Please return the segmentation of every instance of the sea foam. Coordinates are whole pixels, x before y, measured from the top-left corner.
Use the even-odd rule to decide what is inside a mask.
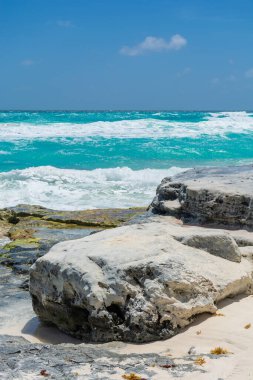
[[[42,167],[33,167],[22,170],[14,170],[7,172],[0,173],[0,208],[13,206],[20,204],[35,204],[54,209],[65,210],[74,210],[100,208],[115,207],[123,207],[148,206],[154,196],[156,188],[162,178],[176,174],[186,169],[172,167],[167,170],[151,169],[137,170],[135,171],[127,167],[89,170],[60,169],[49,166]]]
[[[253,119],[252,115],[246,112],[220,112],[218,113],[211,113],[202,120],[196,122],[174,121],[149,118],[130,120],[104,121],[100,121],[85,123],[60,123],[40,124],[26,123],[22,122],[18,123],[0,123],[0,141],[34,140],[61,139],[71,138],[76,139],[89,139],[98,137],[107,138],[170,138],[183,138],[185,137],[194,138],[205,135],[210,135],[225,136],[230,133],[243,134],[253,132]]]

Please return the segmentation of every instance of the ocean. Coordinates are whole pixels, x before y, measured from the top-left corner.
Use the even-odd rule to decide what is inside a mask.
[[[54,209],[71,210],[113,207],[147,206],[154,196],[156,187],[164,176],[170,176],[188,168],[206,165],[231,165],[253,162],[253,112],[109,112],[37,112],[1,111],[0,116],[0,208],[14,206],[21,203],[40,205]]]

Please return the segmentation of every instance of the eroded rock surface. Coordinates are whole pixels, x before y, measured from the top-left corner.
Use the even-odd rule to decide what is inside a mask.
[[[154,211],[161,213],[181,216],[187,219],[194,220],[201,223],[208,222],[221,223],[227,225],[238,225],[253,228],[253,165],[245,165],[247,166],[198,168],[190,170],[172,177],[165,178],[157,189],[157,194],[152,203]]]
[[[76,211],[57,211],[38,206],[24,205],[19,205],[12,208],[0,210],[0,238],[5,235],[9,237],[10,241],[0,247],[0,264],[13,268],[16,273],[24,274],[28,274],[30,267],[38,258],[42,256],[55,244],[61,241],[70,240],[80,238],[103,229],[118,226],[144,213],[144,208],[90,210]]]
[[[17,333],[23,326],[26,332],[30,325],[35,326],[31,319],[35,317],[32,309],[30,296],[27,291],[29,288],[29,270],[31,265],[40,257],[47,253],[50,248],[55,244],[61,241],[80,238],[101,230],[105,228],[105,225],[119,225],[126,222],[135,217],[142,214],[145,210],[144,208],[124,209],[114,209],[78,211],[69,212],[51,210],[37,206],[22,205],[9,209],[0,210],[0,292],[1,296],[0,309],[0,333],[7,333],[11,331]]]
[[[201,249],[210,253],[217,256],[222,257],[228,260],[236,262],[241,262],[241,252],[238,246],[233,237],[223,231],[206,229],[196,229],[192,228],[188,231],[183,230],[183,235],[177,234],[176,232],[174,236],[178,239],[177,240],[186,245],[200,249]]]
[[[53,322],[61,329],[84,340],[100,341],[121,340],[137,342],[145,342],[169,337],[191,322],[195,315],[205,312],[215,313],[217,301],[236,294],[252,292],[252,266],[253,262],[250,248],[245,248],[253,245],[252,233],[245,231],[236,231],[231,228],[244,226],[250,230],[253,225],[252,200],[253,196],[253,167],[248,165],[239,167],[194,169],[162,181],[152,205],[154,211],[166,216],[155,215],[130,225],[103,232],[78,240],[61,243],[53,247],[48,254],[38,260],[32,268],[30,282],[30,288],[35,312],[44,320]],[[208,223],[227,227],[232,231],[205,227],[200,225]],[[193,221],[195,226],[188,225]]]
[[[169,337],[188,324],[195,315],[205,312],[214,313],[218,301],[232,295],[252,292],[252,267],[247,260],[240,262],[241,254],[235,241],[227,232],[180,225],[176,219],[165,217],[159,217],[147,223],[125,226],[106,231],[81,239],[59,243],[52,248],[48,254],[36,261],[30,275],[30,288],[35,312],[44,320],[53,322],[62,330],[87,341],[103,341],[120,340],[138,342],[145,342]],[[220,247],[225,247],[229,242],[230,248],[226,259],[218,256],[216,250]]]
[[[3,380],[14,380],[41,379],[45,378],[58,380],[62,379],[67,380],[96,380],[101,379],[105,380],[116,379],[123,379],[122,375],[133,373],[143,379],[150,379],[157,378],[157,372],[159,372],[159,378],[166,378],[168,372],[173,373],[178,377],[185,372],[195,372],[197,375],[202,369],[195,366],[192,359],[188,365],[178,365],[174,367],[174,363],[172,359],[167,356],[163,356],[155,354],[119,354],[105,349],[82,344],[81,345],[65,344],[56,345],[32,344],[25,340],[24,338],[4,335],[6,336],[0,336],[0,378]]]

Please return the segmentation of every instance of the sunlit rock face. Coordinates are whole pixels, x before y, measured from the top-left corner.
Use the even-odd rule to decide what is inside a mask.
[[[152,203],[153,210],[159,213],[176,214],[187,219],[194,220],[198,222],[207,222],[222,223],[228,225],[238,225],[253,228],[253,169],[252,165],[243,166],[211,168],[201,168],[190,170],[176,176],[164,179],[157,189],[157,194]]]
[[[194,227],[181,242],[185,227],[158,218],[155,222],[126,226],[98,233],[82,239],[57,244],[43,257],[36,261],[30,273],[30,288],[35,312],[44,320],[52,322],[62,330],[86,341],[103,341],[120,340],[138,342],[146,342],[169,337],[191,322],[192,318],[199,313],[216,311],[216,302],[228,296],[251,292],[252,279],[251,274],[251,265],[246,265],[243,260],[240,264],[241,257],[236,242],[225,232],[209,231],[209,235],[204,231],[202,248],[192,247],[192,237],[197,235],[197,240],[201,242],[201,231]],[[215,248],[224,246],[229,242],[237,260],[231,261],[232,252],[227,259],[218,256],[211,251]]]
[[[30,271],[30,290],[34,309],[41,319],[56,324],[61,330],[86,341],[105,342],[115,340],[138,342],[145,342],[171,337],[191,322],[196,315],[204,312],[215,313],[217,302],[229,296],[252,292],[252,249],[246,248],[253,245],[252,233],[240,230],[241,226],[250,230],[253,224],[252,203],[253,168],[249,166],[238,167],[194,169],[171,178],[165,178],[157,190],[157,194],[151,205],[152,214],[138,220],[131,224],[110,230],[106,230],[84,238],[60,243],[52,247],[49,253],[37,260]]]

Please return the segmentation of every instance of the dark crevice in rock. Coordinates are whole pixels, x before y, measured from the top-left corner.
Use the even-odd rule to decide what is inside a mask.
[[[107,307],[106,306],[107,311],[114,317],[115,320],[115,315],[118,320],[119,323],[121,323],[125,321],[125,317],[123,312],[120,306],[114,303]]]

